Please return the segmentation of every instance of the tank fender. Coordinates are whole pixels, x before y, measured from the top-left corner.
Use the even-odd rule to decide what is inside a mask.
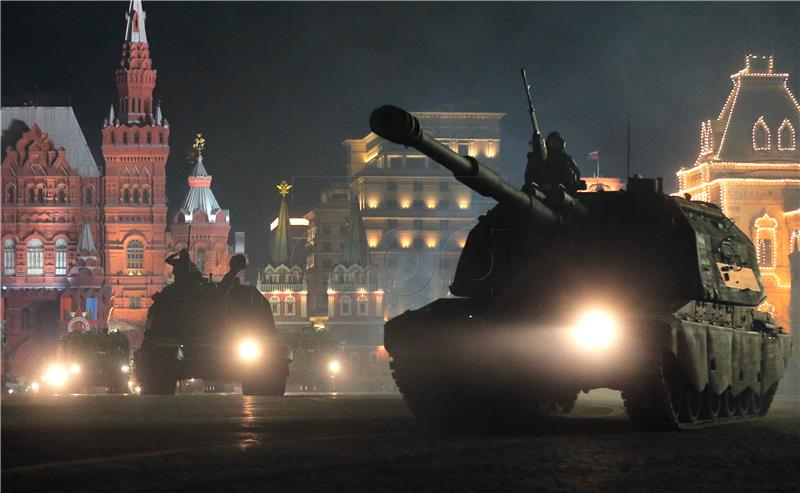
[[[707,343],[708,351],[708,379],[709,389],[716,394],[720,395],[731,385],[732,373],[732,356],[733,330],[729,328],[710,326],[708,328],[708,339]]]
[[[672,325],[672,350],[681,366],[684,370],[695,388],[700,392],[705,388],[709,380],[708,363],[708,347],[707,343],[708,335],[707,327],[703,324],[685,321],[675,321]]]
[[[733,369],[731,385],[731,392],[734,396],[737,395],[747,388],[751,388],[760,393],[761,387],[762,334],[758,333],[741,331],[733,331],[733,350]]]
[[[788,334],[779,334],[772,336],[764,334],[763,339],[763,357],[764,364],[762,370],[762,393],[767,391],[776,383],[784,377],[786,369],[791,353],[791,336]]]

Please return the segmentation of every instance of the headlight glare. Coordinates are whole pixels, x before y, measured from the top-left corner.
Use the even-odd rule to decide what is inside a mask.
[[[591,311],[584,314],[572,329],[573,338],[582,348],[590,350],[602,350],[607,348],[613,344],[616,339],[618,330],[617,323],[611,315],[602,311]]]
[[[260,358],[262,354],[262,350],[259,344],[252,340],[244,340],[239,344],[238,349],[238,353],[240,358],[245,361],[252,361],[256,360]]]

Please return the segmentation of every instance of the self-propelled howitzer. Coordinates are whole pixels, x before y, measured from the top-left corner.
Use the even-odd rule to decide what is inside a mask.
[[[492,425],[502,421],[570,412],[579,391],[602,387],[621,389],[629,417],[644,426],[690,429],[765,415],[791,355],[791,338],[755,307],[766,299],[753,244],[716,205],[662,194],[659,180],[630,178],[626,191],[569,194],[558,188],[541,189],[533,183],[517,190],[471,156],[460,156],[425,133],[414,116],[395,107],[385,106],[374,111],[370,121],[373,132],[392,142],[413,147],[449,169],[461,183],[498,202],[469,233],[450,290],[453,296],[391,319],[385,326],[385,344],[392,357],[396,382],[415,416],[436,424]]]

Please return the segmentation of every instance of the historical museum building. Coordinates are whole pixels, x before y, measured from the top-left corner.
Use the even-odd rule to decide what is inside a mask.
[[[743,69],[731,76],[733,87],[718,117],[701,123],[699,156],[691,166],[678,171],[679,193],[690,194],[693,198],[718,204],[753,241],[756,246],[760,270],[766,286],[768,296],[761,309],[772,313],[780,325],[800,333],[799,320],[790,318],[791,278],[790,255],[796,250],[800,233],[800,150],[797,133],[800,129],[800,105],[788,86],[788,74],[775,71],[773,57],[748,55]]]
[[[170,275],[163,259],[176,247],[190,246],[193,260],[216,279],[227,270],[228,254],[229,212],[220,208],[210,188],[211,176],[206,172],[201,155],[189,179],[189,191],[176,218],[175,239],[168,230],[165,168],[169,151],[170,126],[153,96],[157,78],[150,54],[141,0],[132,0],[128,8],[120,63],[115,72],[116,97],[101,129],[101,149],[97,157],[92,153],[71,107],[8,107],[2,109],[2,233],[3,249],[2,270],[4,350],[4,371],[18,372],[36,361],[36,352],[53,349],[43,342],[56,340],[65,328],[110,328],[125,331],[134,347],[138,345],[152,295],[164,287]]]

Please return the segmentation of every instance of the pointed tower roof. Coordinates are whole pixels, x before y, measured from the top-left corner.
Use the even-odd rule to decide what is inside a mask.
[[[286,201],[286,197],[293,186],[282,180],[282,183],[276,186],[281,196],[281,201],[278,219],[278,224],[274,231],[270,250],[271,264],[275,266],[283,264],[288,266],[290,262],[290,217]]]
[[[88,253],[96,251],[96,248],[91,231],[90,225],[88,223],[84,223],[82,231],[78,242],[77,249],[78,252],[84,252]]]
[[[125,41],[131,43],[147,43],[145,24],[146,14],[143,10],[141,0],[131,0],[126,15],[126,24]]]
[[[345,239],[342,263],[345,265],[356,265],[366,266],[370,264],[370,255],[364,227],[360,211],[359,205],[357,200],[352,200],[350,206],[350,213],[348,221],[348,231]]]
[[[216,216],[218,212],[223,211],[226,217],[226,222],[230,222],[230,215],[228,210],[222,210],[211,189],[212,177],[207,171],[204,165],[202,153],[205,145],[205,140],[200,133],[198,134],[193,147],[197,153],[197,160],[192,172],[188,178],[189,190],[184,200],[180,210],[183,215],[185,223],[192,223],[194,212],[199,211],[204,212],[208,218],[209,222],[216,222]]]

